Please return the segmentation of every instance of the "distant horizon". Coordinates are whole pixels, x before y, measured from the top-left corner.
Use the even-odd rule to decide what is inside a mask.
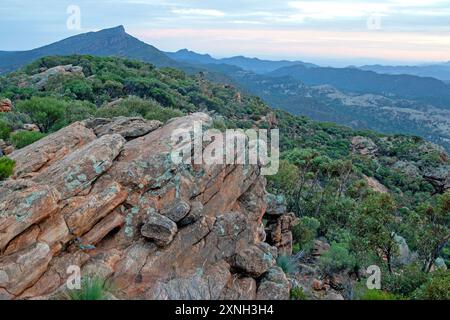
[[[242,53],[240,52],[225,54],[205,52],[181,45],[181,47],[175,49],[171,48],[166,49],[154,43],[149,42],[137,35],[133,34],[123,25],[116,25],[114,26],[108,26],[100,29],[96,28],[91,30],[80,30],[79,33],[73,34],[63,38],[31,48],[16,50],[4,50],[0,47],[0,51],[27,51],[32,50],[78,35],[91,32],[97,32],[103,30],[116,28],[120,26],[124,27],[126,33],[150,45],[151,45],[164,52],[176,52],[182,50],[186,50],[204,55],[207,54],[216,59],[222,59],[242,56],[247,58],[274,61],[298,61],[316,64],[325,67],[337,67],[342,68],[355,66],[358,67],[365,65],[401,66],[418,66],[447,63],[450,62],[450,56],[449,60],[435,61],[410,61],[375,59],[366,57],[346,58],[311,57],[305,56],[298,57],[294,56],[277,56],[264,54],[256,55]]]
[[[52,0],[33,1],[29,0],[3,0],[0,9],[0,27],[1,51],[20,51],[40,47],[74,35],[124,24],[128,33],[164,51],[175,51],[184,48],[201,53],[208,53],[217,58],[240,55],[273,60],[299,60],[323,65],[338,66],[374,64],[391,65],[416,65],[446,62],[450,60],[450,0],[344,0],[339,2],[331,0],[268,0],[264,1],[244,0],[237,1],[161,0],[99,0],[94,2],[87,0],[66,1]]]

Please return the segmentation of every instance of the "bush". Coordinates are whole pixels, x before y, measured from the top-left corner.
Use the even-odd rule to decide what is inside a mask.
[[[17,102],[16,107],[18,111],[29,115],[33,123],[37,124],[41,130],[41,131],[46,132],[52,131],[58,128],[54,128],[59,122],[63,121],[68,105],[67,102],[58,100],[54,98],[44,97],[33,97],[32,99]],[[61,124],[59,124],[59,128],[61,127]]]
[[[59,126],[53,129],[60,129],[60,127],[66,126],[71,124],[77,121],[81,121],[89,118],[94,116],[97,110],[95,105],[86,101],[75,101],[70,103],[70,104],[66,109],[65,114],[63,120],[59,124]]]
[[[65,93],[70,96],[76,99],[81,100],[93,100],[94,97],[92,88],[85,80],[77,79],[73,80],[66,84],[65,89]]]
[[[12,134],[11,137],[11,141],[16,148],[20,149],[25,147],[41,139],[46,136],[45,134],[38,132],[23,131],[19,131],[17,132]]]
[[[372,290],[366,289],[363,294],[359,297],[359,300],[403,300],[403,298],[402,297],[385,291],[377,290]]]
[[[294,262],[288,256],[282,255],[283,256],[279,256],[277,260],[277,265],[283,270],[285,274],[291,274],[296,272],[297,270],[297,268]]]
[[[332,275],[332,274],[348,269],[353,269],[356,265],[356,260],[354,256],[350,253],[346,245],[340,243],[332,242],[330,249],[321,256],[319,262],[321,269],[324,273]]]
[[[11,125],[10,127],[9,123],[2,119],[0,119],[0,139],[6,140],[7,139],[8,139],[10,134],[12,130],[11,129]]]
[[[158,120],[164,123],[173,118],[183,116],[183,113],[179,110],[174,109],[170,108],[166,108],[160,107],[162,108],[158,109],[148,112],[145,116],[146,119],[151,120]]]
[[[417,289],[413,295],[414,299],[425,300],[450,300],[450,272],[446,270],[441,270],[433,273],[429,281],[424,284],[418,289]]]
[[[13,173],[15,165],[15,161],[6,157],[0,157],[0,181],[5,180],[10,177]]]
[[[181,116],[184,114],[180,110],[162,107],[158,102],[152,99],[146,100],[136,97],[129,97],[129,98],[122,100],[111,106],[106,106],[99,109],[96,114],[97,117],[113,118],[112,117],[124,116],[128,117],[133,116],[140,116],[150,120],[157,120],[164,122],[172,118]]]
[[[299,244],[300,248],[308,252],[312,251],[313,246],[313,242],[317,235],[317,232],[320,226],[320,222],[316,219],[312,217],[302,217],[297,225],[292,230],[294,242]]]
[[[91,277],[83,277],[81,285],[81,289],[69,290],[67,294],[70,300],[104,300],[107,298],[107,294],[111,291],[111,287],[106,283],[106,281],[96,276]]]
[[[427,282],[428,278],[427,274],[421,270],[420,266],[414,264],[408,266],[399,274],[389,274],[388,272],[384,278],[383,285],[383,289],[393,293],[407,297],[411,297],[414,291],[420,287]]]
[[[307,296],[305,292],[304,292],[302,287],[295,287],[291,289],[290,294],[290,299],[293,300],[307,300]]]

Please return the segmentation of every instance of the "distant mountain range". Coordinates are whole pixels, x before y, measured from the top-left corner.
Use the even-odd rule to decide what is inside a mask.
[[[340,90],[357,93],[370,93],[410,99],[417,99],[429,103],[437,104],[445,108],[450,109],[450,89],[447,84],[437,79],[429,77],[421,77],[409,75],[392,75],[382,74],[371,71],[366,71],[355,68],[310,68],[300,65],[281,68],[270,73],[268,75],[274,77],[284,77],[288,76],[301,81],[309,85],[320,85],[325,84],[330,85]]]
[[[373,71],[378,73],[398,75],[403,74],[408,75],[412,75],[424,77],[431,77],[445,81],[450,83],[450,62],[445,63],[437,64],[430,65],[414,66],[393,66],[371,65],[367,65],[358,68],[364,70]]]
[[[250,58],[242,56],[237,56],[229,58],[216,59],[207,54],[201,54],[185,49],[183,49],[176,52],[165,52],[169,57],[177,61],[180,61],[192,64],[223,64],[235,66],[247,71],[251,71],[258,74],[262,74],[274,71],[280,68],[301,65],[307,67],[317,67],[317,65],[300,61],[288,61],[284,60],[280,61],[275,61],[263,60],[256,58]]]
[[[115,56],[131,58],[151,63],[159,67],[173,67],[192,74],[202,72],[209,80],[235,85],[243,91],[259,96],[276,108],[281,108],[296,114],[306,115],[318,120],[337,122],[359,129],[371,129],[387,133],[402,133],[419,135],[444,146],[450,151],[450,85],[435,78],[403,74],[399,67],[365,66],[360,69],[352,67],[344,68],[321,67],[300,61],[272,61],[240,56],[229,58],[217,59],[207,54],[200,54],[184,49],[173,53],[164,52],[127,34],[123,26],[77,35],[46,46],[28,51],[6,52],[0,51],[0,73],[11,72],[40,57],[54,55],[86,54],[100,56]],[[407,68],[403,70],[418,72],[432,66]],[[450,68],[450,63],[438,65],[440,69]],[[401,74],[384,74],[397,72]]]

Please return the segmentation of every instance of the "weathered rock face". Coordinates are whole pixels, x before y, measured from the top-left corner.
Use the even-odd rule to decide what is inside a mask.
[[[267,194],[267,201],[268,205],[265,217],[267,220],[266,230],[267,238],[267,242],[276,247],[277,247],[279,255],[291,255],[292,253],[293,236],[291,231],[294,226],[298,224],[298,220],[293,213],[286,214],[286,205],[284,197]]]
[[[378,152],[378,148],[376,144],[369,138],[360,136],[355,136],[354,138],[353,136],[351,143],[352,143],[352,147],[355,153],[358,153],[362,155],[374,155]]]
[[[13,108],[13,106],[11,100],[7,99],[4,99],[0,100],[0,113],[11,112]]]
[[[62,76],[67,75],[73,75],[81,77],[84,77],[83,71],[82,67],[78,66],[68,65],[58,66],[44,70],[42,72],[32,76],[31,79],[33,81],[33,85],[39,90],[45,88],[50,77],[60,75]]]
[[[278,253],[277,247],[264,242],[266,237],[262,221],[267,209],[265,182],[258,166],[230,165],[207,165],[173,164],[170,155],[174,148],[171,135],[175,129],[191,128],[194,121],[202,121],[206,127],[212,120],[205,114],[199,113],[186,117],[174,119],[162,127],[160,123],[133,118],[99,119],[74,124],[10,155],[17,163],[14,177],[0,184],[0,298],[13,299],[37,299],[58,298],[66,290],[67,270],[68,266],[80,266],[83,275],[95,274],[110,281],[115,289],[115,296],[122,299],[288,299],[290,285],[282,271],[274,266]],[[282,234],[288,232],[292,217],[288,215],[279,206],[272,210],[272,219]],[[283,241],[283,247],[290,246]]]

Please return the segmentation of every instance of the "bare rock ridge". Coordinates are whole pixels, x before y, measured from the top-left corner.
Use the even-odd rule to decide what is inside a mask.
[[[289,254],[292,249],[290,228],[295,222],[295,217],[287,214],[281,200],[268,194],[265,189],[265,180],[258,166],[232,165],[176,165],[171,161],[170,154],[172,150],[171,135],[174,129],[191,128],[193,121],[202,121],[206,127],[212,121],[206,114],[198,113],[186,117],[176,118],[163,126],[158,122],[135,118],[95,119],[75,123],[23,149],[16,151],[9,156],[17,162],[14,177],[0,184],[0,299],[43,299],[60,298],[66,290],[67,268],[73,265],[80,267],[83,275],[95,274],[113,283],[117,299],[289,299],[290,283],[276,263],[277,254]],[[266,229],[263,224],[263,217],[268,221]]]

